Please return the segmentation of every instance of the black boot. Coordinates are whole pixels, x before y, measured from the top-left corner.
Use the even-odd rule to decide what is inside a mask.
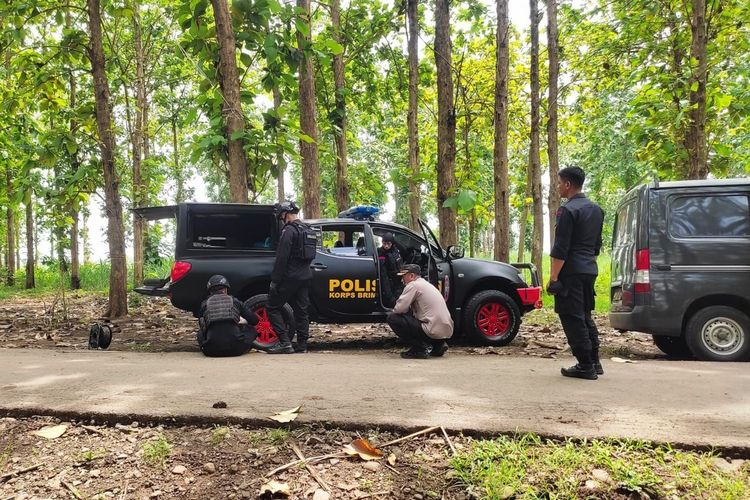
[[[561,373],[563,376],[577,378],[592,380],[596,380],[598,377],[595,369],[593,364],[584,364],[579,363],[569,368],[561,368]]]
[[[595,370],[598,376],[599,375],[603,375],[604,371],[602,365],[600,361],[598,350],[592,352],[592,359]]]
[[[295,352],[288,335],[282,335],[284,334],[278,336],[278,342],[269,348],[265,351],[270,354],[290,354]]]
[[[444,341],[433,342],[432,348],[430,354],[433,357],[441,357],[447,352],[448,348],[448,344]]]
[[[307,340],[301,341],[298,340],[297,344],[294,347],[294,352],[297,353],[307,353],[308,350],[307,345]]]
[[[427,345],[423,345],[419,346],[414,346],[408,350],[401,353],[400,356],[406,359],[428,359],[430,356],[431,347]]]

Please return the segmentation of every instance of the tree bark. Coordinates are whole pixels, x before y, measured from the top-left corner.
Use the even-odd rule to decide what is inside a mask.
[[[126,284],[127,276],[122,208],[119,190],[119,179],[114,165],[115,143],[112,129],[109,85],[105,69],[105,61],[102,40],[102,30],[99,0],[87,0],[90,36],[90,49],[96,108],[96,116],[104,178],[105,202],[108,224],[107,232],[110,258],[109,303],[106,317],[115,318],[126,315],[128,311],[127,303]]]
[[[132,146],[133,204],[136,208],[143,206],[146,187],[143,182],[141,161],[145,156],[143,149],[145,142],[144,128],[146,124],[144,120],[146,112],[144,54],[142,40],[142,31],[138,1],[134,1],[132,5],[133,13],[133,29],[136,70],[136,101],[135,118],[131,136]],[[133,280],[135,285],[142,284],[144,276],[144,241],[145,221],[141,218],[133,215],[133,247],[134,257],[133,261],[134,269]]]
[[[79,248],[79,212],[76,208],[71,211],[71,216],[73,220],[73,224],[71,228],[70,238],[71,264],[70,269],[71,289],[76,290],[81,289],[80,271]]]
[[[333,56],[332,66],[334,79],[335,95],[335,103],[334,116],[332,120],[336,154],[336,205],[339,212],[346,210],[350,204],[350,192],[347,176],[347,166],[348,162],[347,151],[347,123],[345,93],[345,73],[344,56],[343,52]],[[333,31],[333,39],[343,47],[344,41],[341,35],[340,8],[340,0],[332,0],[331,7],[331,19]]]
[[[498,261],[507,262],[510,256],[510,214],[509,191],[508,140],[508,90],[509,68],[509,25],[508,0],[498,0],[496,5],[498,22],[496,36],[496,64],[494,106],[494,151],[493,149],[495,222],[494,235],[494,259]]]
[[[278,175],[277,180],[277,198],[279,202],[283,202],[285,199],[285,183],[284,179],[285,169],[285,162],[283,150],[278,147],[276,154],[276,162]],[[274,84],[273,91],[274,109],[277,119],[280,113],[281,105],[281,95],[278,84]],[[278,138],[278,131],[277,133],[277,140]]]
[[[557,0],[547,0],[548,26],[547,32],[549,65],[548,72],[548,111],[547,132],[548,140],[547,145],[549,164],[549,182],[548,215],[550,234],[550,249],[554,244],[554,230],[556,223],[556,214],[561,202],[560,196],[556,187],[558,181],[559,163],[558,140],[558,87],[559,65],[559,47],[557,19]]]
[[[173,152],[173,158],[175,177],[176,188],[175,193],[175,203],[183,203],[186,199],[185,183],[184,174],[181,169],[179,154],[179,145],[177,127],[177,121],[176,116],[172,116],[171,121],[172,140]]]
[[[705,179],[709,173],[708,156],[708,150],[705,127],[706,119],[706,88],[708,76],[706,15],[706,0],[692,0],[691,25],[692,38],[690,52],[690,58],[692,70],[689,82],[690,93],[689,98],[690,107],[689,116],[689,123],[686,135],[685,142],[689,160],[688,179]],[[692,61],[696,62],[693,66]]]
[[[25,289],[35,288],[35,236],[33,214],[32,188],[28,188],[25,195],[26,237],[26,272]]]
[[[320,217],[320,177],[318,161],[318,141],[314,76],[311,54],[311,43],[310,0],[297,0],[297,8],[301,11],[299,23],[306,25],[308,30],[308,36],[298,29],[296,34],[298,47],[302,57],[299,72],[300,126],[302,134],[306,135],[311,141],[300,139],[300,154],[302,159],[303,201],[304,217],[313,219]]]
[[[81,231],[81,237],[83,244],[83,263],[87,264],[91,263],[91,251],[89,239],[88,218],[89,216],[87,211],[84,211],[83,216],[83,227]]]
[[[521,218],[519,224],[519,240],[517,252],[517,262],[525,262],[525,247],[526,235],[528,223],[528,218],[529,208],[528,204],[524,201]],[[527,186],[526,193],[523,199],[527,198],[530,193]]]
[[[248,162],[243,146],[245,141],[241,138],[234,138],[235,134],[243,133],[245,126],[245,118],[241,107],[240,90],[240,84],[236,60],[235,38],[231,21],[227,0],[211,0],[214,12],[219,50],[219,70],[220,84],[223,94],[223,105],[222,110],[227,142],[227,153],[229,165],[230,191],[231,201],[235,203],[248,203],[248,185],[247,178]]]
[[[7,271],[6,278],[6,286],[13,286],[15,282],[15,236],[14,232],[15,228],[15,214],[9,202],[6,211],[6,267]],[[12,198],[12,178],[11,167],[7,163],[5,167],[6,181],[6,192],[8,199]]]
[[[543,217],[540,148],[539,144],[540,100],[539,65],[539,17],[537,0],[530,0],[531,42],[531,130],[530,138],[529,166],[531,193],[533,204],[533,226],[531,252],[531,259],[542,280]]]
[[[455,175],[455,140],[456,118],[454,103],[452,72],[452,53],[450,35],[450,23],[449,0],[435,0],[435,17],[436,25],[434,50],[437,70],[438,122],[437,194],[438,218],[440,229],[440,244],[445,247],[455,244],[457,240],[456,227],[456,212],[449,208],[444,207],[444,203],[454,192],[456,182]]]
[[[419,30],[418,17],[418,8],[419,0],[407,0],[408,40],[409,93],[407,121],[408,139],[408,160],[410,176],[409,181],[409,197],[408,201],[409,213],[409,227],[415,231],[419,231],[418,220],[421,214],[421,184],[419,180],[420,171],[419,148],[419,138],[417,122],[418,112],[418,84],[419,80],[418,47]]]

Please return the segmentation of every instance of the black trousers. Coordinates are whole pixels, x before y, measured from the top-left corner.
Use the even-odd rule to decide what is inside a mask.
[[[253,326],[244,324],[239,326],[233,322],[219,322],[211,325],[206,331],[200,330],[197,335],[197,340],[203,354],[209,357],[230,357],[243,355],[251,349],[254,341],[257,337],[257,331]]]
[[[572,352],[580,363],[588,364],[597,360],[600,343],[598,330],[591,314],[595,306],[595,299],[594,284],[596,279],[595,275],[579,275],[566,276],[559,278],[565,290],[555,296],[555,312],[558,314]]]
[[[440,345],[443,341],[438,339],[433,339],[426,334],[422,328],[421,323],[410,313],[404,314],[390,313],[387,318],[387,322],[397,336],[413,348],[424,350],[428,347]]]
[[[283,318],[282,310],[285,304],[289,303],[293,310],[298,343],[306,343],[309,336],[309,319],[308,310],[310,303],[309,294],[310,280],[296,281],[288,280],[278,285],[273,292],[269,293],[268,312],[269,320],[281,343],[289,344],[296,332],[289,332]]]

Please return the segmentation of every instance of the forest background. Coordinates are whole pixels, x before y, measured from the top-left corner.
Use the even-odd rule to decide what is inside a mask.
[[[129,208],[194,200],[269,203],[291,197],[300,200],[305,217],[332,216],[354,204],[389,206],[393,220],[415,228],[418,216],[436,222],[442,245],[463,244],[469,255],[508,261],[531,259],[541,270],[551,219],[560,203],[554,188],[559,167],[576,164],[588,171],[587,194],[606,209],[605,239],[608,246],[617,203],[628,188],[652,180],[718,178],[750,175],[750,4],[737,0],[613,0],[528,2],[528,23],[510,24],[508,12],[522,4],[505,0],[430,1],[193,0],[115,1],[43,0],[0,3],[0,247],[1,297],[21,289],[74,288],[109,290],[109,316],[127,315],[127,288],[149,275],[166,276],[171,261],[168,225],[146,225],[130,215]],[[107,223],[106,234],[91,234],[89,221],[100,210]],[[92,254],[110,256],[95,264]]]

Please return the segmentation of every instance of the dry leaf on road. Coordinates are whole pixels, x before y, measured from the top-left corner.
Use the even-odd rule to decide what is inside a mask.
[[[637,361],[618,357],[613,357],[612,356],[611,361],[619,363],[630,363],[634,364],[638,362]]]
[[[301,406],[296,407],[296,408],[279,412],[268,418],[281,423],[287,423],[295,420],[298,416],[301,409]]]
[[[374,447],[366,440],[359,438],[344,447],[344,452],[350,455],[359,455],[364,460],[374,460],[382,458],[384,454],[382,451]]]
[[[62,424],[58,425],[45,427],[37,431],[32,432],[31,434],[48,439],[56,439],[63,435],[67,430],[69,426]]]
[[[286,483],[282,483],[272,480],[262,486],[259,494],[261,498],[278,498],[278,495],[285,497],[289,497],[291,494],[290,486]]]

